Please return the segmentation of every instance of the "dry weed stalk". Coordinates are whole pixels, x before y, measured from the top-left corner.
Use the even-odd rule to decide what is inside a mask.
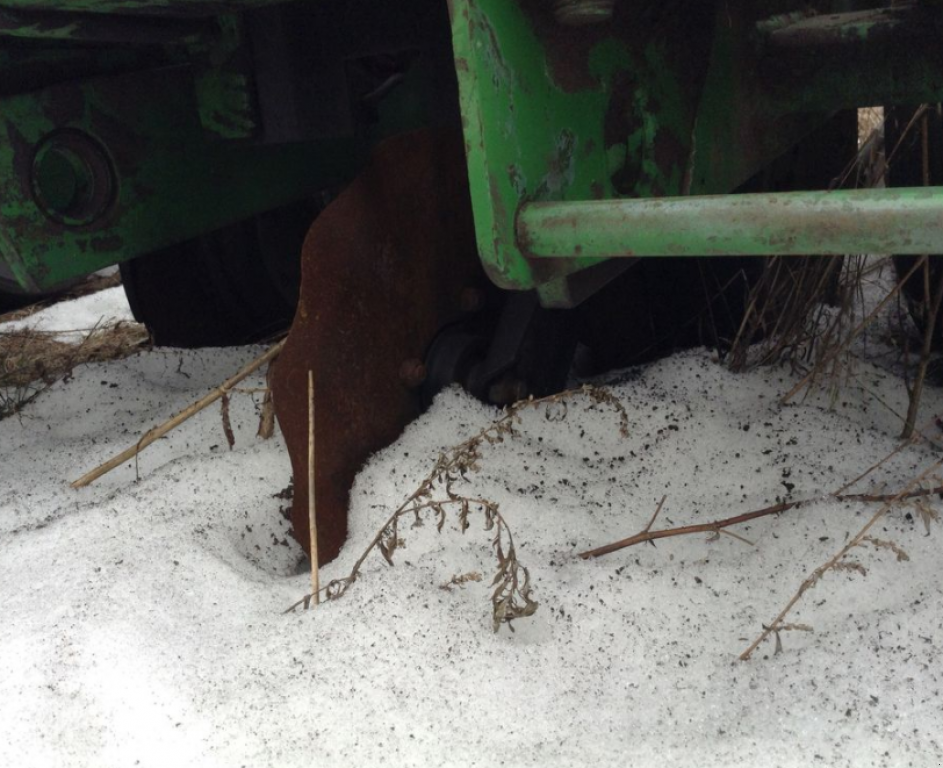
[[[834,382],[838,379],[843,368],[842,363],[853,341],[874,322],[887,305],[899,295],[905,283],[921,268],[927,263],[928,257],[923,255],[916,262],[879,303],[849,332],[835,344],[823,345],[820,355],[812,368],[780,401],[784,404],[788,403],[802,390],[813,385],[824,371],[831,371],[830,380]]]
[[[447,582],[438,586],[441,590],[450,592],[454,587],[461,586],[469,582],[480,582],[483,578],[482,574],[475,571],[474,571],[463,574],[456,574]]]
[[[128,448],[77,480],[71,483],[72,488],[86,487],[100,477],[138,455],[143,449],[152,444],[190,418],[218,400],[226,398],[236,385],[260,368],[276,358],[286,343],[282,341],[270,348],[208,394],[170,419],[146,432],[135,445]],[[227,410],[229,406],[224,406],[224,431]]]
[[[320,600],[319,560],[315,486],[315,453],[316,449],[315,428],[315,404],[313,371],[309,369],[307,380],[308,410],[308,453],[307,468],[308,502],[309,542],[311,557],[311,576],[312,590],[311,594],[315,605],[319,604]]]
[[[841,335],[844,312],[850,299],[846,287],[853,283],[848,278],[852,265],[846,265],[842,257],[771,257],[759,282],[752,288],[748,307],[728,357],[728,363],[733,371],[742,371],[755,366],[787,361],[795,368],[807,368],[814,361],[817,351],[832,338]],[[836,313],[828,308],[828,299],[843,308]],[[755,347],[750,346],[757,337],[765,338],[765,342]]]
[[[786,404],[800,392],[824,383],[835,399],[844,385],[853,377],[851,345],[874,321],[891,301],[899,297],[902,285],[922,268],[924,273],[926,313],[935,319],[939,311],[938,298],[943,299],[943,278],[938,291],[930,291],[928,257],[923,255],[897,283],[878,305],[859,322],[855,322],[864,277],[869,271],[862,256],[771,259],[764,275],[752,291],[746,314],[728,358],[732,370],[742,370],[757,365],[787,362],[804,377],[781,401]],[[930,183],[928,164],[928,106],[923,104],[916,110],[892,148],[884,150],[883,111],[877,108],[859,112],[859,148],[831,188],[850,186],[883,187],[888,168],[893,164],[907,137],[915,130],[922,131],[924,160],[924,184]],[[928,322],[914,383],[909,389],[909,407],[902,436],[908,437],[915,422],[930,352],[930,330],[937,326]],[[764,342],[751,348],[751,342],[762,336]]]
[[[643,543],[653,543],[657,540],[701,533],[709,533],[715,541],[722,533],[752,546],[752,542],[728,530],[732,526],[802,508],[814,503],[825,501],[871,503],[906,502],[913,505],[929,529],[929,520],[936,521],[938,513],[927,505],[925,499],[932,496],[943,495],[943,481],[932,487],[916,489],[899,494],[845,494],[839,493],[807,499],[781,503],[735,516],[706,523],[655,530],[651,529],[660,512],[665,499],[659,504],[654,516],[642,531],[630,537],[595,549],[580,553],[580,558],[587,559],[599,557]],[[877,546],[884,546],[885,542],[867,537],[867,541]],[[900,557],[898,550],[894,549],[898,556],[898,560],[905,559]]]
[[[781,635],[782,632],[799,631],[810,633],[814,631],[812,627],[805,624],[792,623],[788,624],[784,624],[775,629],[771,629],[775,637],[775,646],[774,655],[779,655],[783,650]]]
[[[865,524],[854,537],[831,558],[808,575],[797,591],[775,619],[768,625],[764,625],[763,631],[756,639],[739,657],[743,662],[749,660],[755,650],[769,635],[782,630],[785,625],[784,620],[807,591],[815,587],[825,574],[833,570],[851,570],[863,571],[863,567],[848,558],[849,553],[855,548],[869,544],[878,548],[887,548],[882,541],[869,536],[871,529],[897,504],[909,497],[926,481],[935,475],[943,465],[943,458],[936,461],[911,481],[880,508]],[[899,548],[891,548],[901,560]]]
[[[270,362],[266,374],[266,385],[261,406],[259,426],[257,432],[257,436],[264,440],[268,440],[274,435],[275,429],[275,418],[274,401],[272,393],[272,382],[273,366]]]
[[[480,471],[484,448],[497,445],[517,436],[522,412],[542,408],[547,419],[556,421],[566,418],[569,400],[577,396],[587,397],[593,404],[612,407],[618,415],[620,435],[628,436],[628,415],[621,403],[610,392],[587,384],[581,388],[546,397],[521,401],[505,409],[501,417],[469,439],[440,454],[433,468],[420,485],[390,516],[367,546],[346,577],[333,580],[322,589],[326,600],[339,599],[358,580],[363,563],[377,549],[389,565],[393,566],[393,555],[401,545],[400,522],[411,517],[413,527],[423,525],[423,515],[433,517],[438,531],[442,532],[449,510],[457,513],[460,530],[463,534],[470,526],[472,513],[483,515],[486,531],[493,532],[492,547],[498,562],[498,569],[492,581],[492,620],[495,633],[504,622],[512,629],[511,621],[533,615],[539,604],[532,599],[529,571],[518,560],[512,533],[496,502],[485,498],[463,495],[457,488],[470,474]],[[309,594],[288,608],[286,614],[310,602],[313,596]]]

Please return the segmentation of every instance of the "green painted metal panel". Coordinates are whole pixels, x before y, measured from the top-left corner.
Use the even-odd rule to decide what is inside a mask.
[[[827,119],[830,113],[805,110],[799,117],[787,118],[794,105],[769,98],[769,87],[758,68],[755,20],[783,8],[782,2],[690,6],[683,22],[667,29],[640,14],[636,24],[627,24],[630,14],[617,5],[614,23],[576,29],[556,24],[550,4],[531,0],[454,0],[451,25],[480,258],[493,281],[503,288],[557,290],[565,277],[599,262],[585,254],[547,264],[530,260],[515,242],[514,223],[521,205],[537,201],[570,201],[728,192],[733,190]]]
[[[513,241],[513,218],[521,199],[585,199],[609,196],[610,171],[603,145],[603,119],[608,101],[608,86],[616,73],[628,68],[627,52],[618,46],[607,47],[595,53],[592,77],[596,87],[568,94],[552,82],[544,49],[521,4],[504,0],[455,0],[453,7],[453,46],[458,76],[470,184],[480,257],[491,279],[500,287],[526,289],[541,281]],[[585,261],[567,266],[571,271],[590,264]]]
[[[943,187],[908,188],[706,196],[678,198],[525,204],[517,216],[518,242],[534,258],[615,257],[838,255],[851,253],[908,254],[943,253]]]
[[[349,178],[366,156],[366,147],[357,140],[323,141],[317,145],[239,146],[208,139],[199,121],[191,69],[182,66],[52,87],[34,94],[14,96],[0,100],[0,189],[0,253],[25,289],[38,290],[209,231],[310,194]]]
[[[118,14],[156,14],[172,16],[211,15],[284,2],[286,0],[2,0],[0,7],[16,10],[80,12]]]
[[[596,251],[572,250],[549,264],[533,258],[517,244],[515,226],[521,207],[544,201],[570,202],[630,198],[659,198],[732,192],[846,106],[943,100],[943,63],[933,30],[943,27],[943,7],[923,6],[916,21],[895,12],[890,20],[881,14],[859,13],[863,3],[823,0],[805,4],[799,14],[790,0],[729,0],[721,4],[686,4],[683,14],[617,3],[611,22],[575,28],[555,23],[552,3],[535,0],[454,0],[452,25],[479,255],[493,281],[505,288],[541,290],[545,304],[554,304],[568,276],[598,263]],[[903,33],[921,41],[915,49],[894,45],[895,35]],[[812,46],[793,45],[808,36],[814,30]],[[849,161],[856,148],[848,144]]]

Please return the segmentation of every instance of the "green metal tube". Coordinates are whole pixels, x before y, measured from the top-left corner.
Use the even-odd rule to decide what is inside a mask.
[[[521,206],[515,230],[520,248],[530,256],[543,258],[676,256],[775,255],[908,254],[943,253],[943,187],[805,192],[571,202],[532,203]]]

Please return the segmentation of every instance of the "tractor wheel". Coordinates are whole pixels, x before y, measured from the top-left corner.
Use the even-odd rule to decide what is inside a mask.
[[[120,272],[134,317],[147,326],[157,345],[193,348],[242,344],[260,341],[287,329],[294,315],[300,281],[300,254],[305,235],[318,208],[310,203],[301,203],[257,216],[217,231],[122,264]]]
[[[885,108],[885,152],[894,154],[888,165],[886,184],[893,187],[915,187],[939,184],[943,178],[943,107],[934,104],[916,121],[917,107],[894,106]],[[927,300],[927,286],[923,270],[919,270],[903,284],[902,291],[907,303],[909,312],[921,334],[926,330],[931,305]],[[929,290],[931,297],[943,276],[943,255],[931,255],[929,265]],[[919,257],[899,255],[894,257],[894,264],[899,280],[909,273]],[[933,337],[934,349],[943,348],[943,312],[938,315]],[[926,159],[924,155],[924,141],[926,137]]]

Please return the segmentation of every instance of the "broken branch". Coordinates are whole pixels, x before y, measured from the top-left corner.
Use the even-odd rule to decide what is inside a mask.
[[[898,494],[836,494],[832,496],[786,502],[721,520],[700,524],[650,531],[651,523],[641,532],[625,539],[580,554],[580,558],[587,559],[603,556],[619,550],[660,539],[700,533],[728,534],[743,539],[724,529],[756,519],[777,514],[802,507],[818,501],[831,500],[846,502],[853,501],[868,503],[891,503],[930,496],[943,493],[943,485],[932,488],[908,490]]]
[[[81,488],[87,486],[100,477],[133,458],[144,449],[210,405],[227,395],[232,388],[278,355],[286,342],[282,341],[245,366],[236,374],[203,398],[185,409],[164,423],[148,431],[137,443],[70,484],[72,488]]]

